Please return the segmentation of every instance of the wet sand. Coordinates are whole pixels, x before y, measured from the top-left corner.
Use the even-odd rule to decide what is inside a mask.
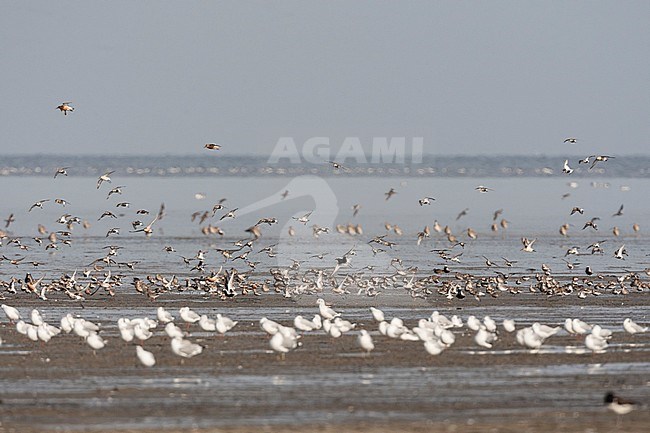
[[[498,316],[514,311],[546,324],[559,324],[564,310],[576,311],[575,317],[590,317],[616,332],[605,353],[563,353],[564,346],[584,347],[582,340],[563,332],[549,339],[540,354],[524,350],[515,343],[514,335],[501,331],[493,349],[480,349],[473,341],[473,333],[465,328],[455,331],[457,343],[437,357],[427,354],[419,342],[396,341],[373,332],[376,350],[364,357],[357,345],[355,332],[334,340],[321,331],[303,334],[300,347],[282,358],[269,349],[269,337],[260,330],[257,321],[263,315],[289,326],[291,316],[316,314],[315,296],[287,299],[271,294],[260,297],[240,297],[224,301],[185,294],[169,296],[160,302],[150,302],[139,296],[123,294],[112,298],[95,298],[81,304],[61,298],[43,302],[23,294],[1,301],[20,308],[24,316],[37,307],[53,325],[67,312],[101,323],[107,346],[95,353],[78,335],[59,335],[46,344],[27,340],[3,316],[0,326],[0,369],[3,379],[0,388],[0,432],[86,431],[147,433],[156,431],[227,432],[341,432],[532,431],[647,432],[650,416],[647,407],[619,417],[605,409],[602,396],[610,390],[643,403],[650,402],[650,333],[633,335],[622,332],[621,321],[631,315],[646,323],[650,305],[646,293],[581,299],[574,297],[508,296],[476,302],[440,299],[411,300],[402,293],[377,299],[354,296],[325,296],[343,316],[362,328],[377,331],[366,306],[377,305],[405,319],[407,327],[436,309],[445,314]],[[119,340],[114,317],[154,317],[158,304],[175,313],[186,304],[201,313],[215,314],[220,312],[240,321],[236,328],[224,336],[203,332],[194,324],[189,339],[204,346],[204,353],[189,360],[174,355],[160,326],[143,347],[155,354],[157,364],[151,368],[142,367],[136,358],[134,344]],[[520,318],[517,328],[529,324]]]

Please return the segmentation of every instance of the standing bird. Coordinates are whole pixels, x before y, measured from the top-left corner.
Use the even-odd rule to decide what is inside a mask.
[[[73,102],[69,101],[68,102],[64,102],[60,105],[55,108],[59,109],[65,115],[67,115],[68,112],[72,112],[75,110],[74,109],[70,104]]]
[[[369,333],[365,330],[361,330],[357,340],[359,345],[364,351],[364,355],[366,355],[370,353],[375,347],[372,338]]]
[[[637,403],[633,401],[625,399],[616,395],[611,391],[606,393],[604,400],[606,407],[618,415],[624,415],[630,412],[636,408]]]
[[[147,367],[152,367],[156,363],[154,355],[151,352],[147,351],[140,346],[138,345],[136,348],[137,357],[142,364]]]

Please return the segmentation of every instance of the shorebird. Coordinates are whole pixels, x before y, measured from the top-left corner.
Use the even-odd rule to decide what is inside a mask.
[[[418,200],[419,205],[421,206],[426,205],[430,205],[431,203],[429,202],[434,201],[435,201],[435,198],[426,196]]]
[[[624,415],[629,413],[639,405],[636,402],[629,400],[623,398],[616,395],[611,391],[606,393],[604,400],[606,407],[618,415]]]
[[[67,101],[67,102],[60,103],[62,104],[56,107],[56,109],[59,109],[65,115],[67,115],[68,112],[73,112],[75,108],[70,105],[72,103],[71,101]]]
[[[307,222],[309,222],[309,218],[313,211],[311,211],[298,218],[297,217],[293,217],[291,218],[303,224],[304,225],[306,225]]]
[[[479,185],[474,189],[482,193],[487,193],[489,191],[493,191],[493,189],[486,187],[482,185]]]
[[[220,221],[225,219],[226,218],[236,218],[235,213],[238,209],[239,208],[235,208],[229,211],[220,218]]]
[[[29,209],[29,212],[36,207],[43,209],[43,204],[51,200],[48,199],[46,199],[38,201],[32,205]]]
[[[332,320],[336,317],[340,316],[340,313],[339,313],[335,311],[330,307],[326,305],[325,300],[321,298],[317,298],[317,302],[319,309],[319,315],[325,319]]]
[[[357,339],[359,346],[365,351],[365,355],[369,354],[375,347],[372,338],[369,333],[365,330],[360,330],[360,334]]]
[[[150,224],[145,227],[144,228],[130,231],[131,233],[140,232],[144,232],[146,236],[150,236],[153,232],[153,228],[152,227],[155,222],[159,219],[159,216],[156,216]]]
[[[493,221],[496,221],[501,214],[503,213],[503,209],[499,209],[495,211],[494,210],[493,217]]]
[[[328,163],[332,165],[333,168],[339,170],[337,169],[341,169],[345,168],[339,163],[329,160],[331,161],[327,161]]]
[[[55,172],[54,177],[55,178],[59,175],[61,175],[68,176],[67,169],[71,168],[69,167],[60,167],[62,168],[57,168]]]
[[[106,172],[98,178],[97,185],[97,189],[99,189],[102,183],[105,182],[111,183],[111,180],[110,175],[116,171],[109,171],[107,172]]]
[[[561,170],[565,173],[569,174],[573,173],[574,170],[571,168],[570,167],[568,163],[568,159],[564,161],[563,170]]]
[[[583,230],[589,227],[593,228],[594,230],[598,230],[598,228],[595,222],[601,219],[598,217],[593,217],[591,220],[586,222],[582,229]]]
[[[352,206],[353,216],[354,217],[356,217],[361,208],[360,204],[355,204]]]
[[[186,340],[176,337],[178,338],[172,338],[171,342],[171,346],[172,350],[175,354],[186,358],[190,358],[199,354],[203,352],[203,347],[198,344],[193,343],[188,340]]]
[[[155,365],[156,362],[153,353],[147,351],[142,347],[138,345],[136,345],[136,352],[138,359],[143,365],[147,367],[151,367]]]
[[[623,322],[623,329],[630,334],[642,333],[648,331],[648,326],[644,327],[639,325],[631,320],[630,318],[626,318]]]
[[[4,220],[5,222],[5,228],[7,228],[9,227],[11,223],[15,222],[14,214],[12,213],[11,213],[8,218]]]
[[[390,190],[388,192],[384,193],[386,197],[385,199],[386,201],[390,199],[391,197],[397,193],[397,192],[394,188],[390,188]]]
[[[521,251],[530,252],[535,252],[535,251],[532,246],[537,239],[530,240],[525,237],[521,237],[521,241],[524,246]]]
[[[573,207],[570,214],[571,215],[576,214],[574,213],[584,214],[584,209],[576,206],[577,207]]]
[[[204,148],[211,150],[220,150],[221,146],[221,145],[214,143],[208,143],[204,145]]]
[[[578,140],[578,139],[573,137],[569,137],[564,140],[564,144],[565,143],[569,142],[567,143],[576,144]]]
[[[466,208],[463,210],[457,215],[456,220],[458,220],[467,214],[469,210],[469,208]]]
[[[118,186],[114,188],[113,188],[109,191],[107,196],[107,200],[114,194],[122,195],[122,188],[126,187],[124,186]]]
[[[595,158],[592,163],[589,169],[589,170],[593,169],[598,162],[605,162],[609,160],[609,159],[613,159],[615,157],[604,155],[592,155],[588,158],[590,158],[594,157]]]
[[[614,258],[621,260],[624,260],[624,255],[627,256],[628,254],[624,244],[616,250],[614,254]]]
[[[612,215],[612,217],[621,216],[623,215],[623,210],[624,206],[622,203],[621,205],[617,212]]]

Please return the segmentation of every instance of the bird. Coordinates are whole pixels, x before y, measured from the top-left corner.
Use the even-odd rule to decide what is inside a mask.
[[[598,162],[605,162],[609,160],[609,159],[613,159],[615,157],[604,155],[592,155],[588,158],[595,158],[592,163],[589,169],[589,170],[593,169]]]
[[[612,215],[612,217],[621,216],[623,215],[623,210],[624,206],[625,205],[621,204],[617,212]]]
[[[5,224],[5,228],[7,228],[9,227],[11,223],[15,222],[14,214],[12,213],[11,213],[8,218],[4,220]]]
[[[354,217],[356,217],[360,210],[361,206],[360,204],[355,204],[352,206],[353,216]]]
[[[359,345],[364,351],[365,355],[369,354],[375,347],[372,338],[369,333],[365,330],[360,330],[360,334],[358,335],[357,340]]]
[[[372,314],[374,319],[378,322],[381,322],[385,320],[385,316],[383,311],[379,309],[374,307],[370,307],[370,310]]]
[[[569,142],[567,143],[576,144],[578,140],[578,139],[573,137],[569,137],[564,140],[564,144],[565,143]]]
[[[221,149],[221,145],[214,143],[208,143],[204,145],[205,150],[206,149],[213,150],[219,150]]]
[[[576,214],[574,213],[584,214],[584,209],[576,206],[577,207],[573,207],[570,214],[571,215]]]
[[[605,394],[604,403],[608,409],[612,411],[618,415],[624,415],[629,413],[638,407],[638,403],[622,398],[610,391]]]
[[[573,173],[574,170],[570,167],[568,163],[568,159],[567,158],[564,162],[563,169],[562,171],[565,173],[569,174]]]
[[[203,347],[200,345],[178,337],[176,337],[171,339],[171,347],[173,352],[177,355],[186,358],[190,358],[202,353]]]
[[[626,332],[630,334],[642,333],[648,331],[648,326],[644,327],[639,325],[631,320],[630,318],[626,318],[623,322],[623,326]]]
[[[55,180],[57,176],[60,175],[68,176],[67,169],[71,168],[69,167],[59,167],[61,168],[57,168],[54,175]]]
[[[430,205],[431,203],[429,202],[434,201],[435,201],[435,198],[426,196],[418,200],[419,205],[421,206],[426,205]]]
[[[29,209],[29,212],[36,207],[43,209],[43,204],[51,200],[48,199],[46,199],[38,201],[32,205]]]
[[[14,323],[22,319],[19,310],[14,307],[4,304],[0,305],[0,306],[11,323]]]
[[[624,260],[624,255],[628,255],[627,251],[624,244],[618,248],[615,252],[614,254],[614,258],[621,260]]]
[[[397,192],[394,188],[390,188],[390,189],[388,192],[384,193],[386,197],[385,196],[385,201],[389,200],[393,195],[397,194]]]
[[[530,252],[535,252],[535,251],[532,246],[537,239],[530,240],[525,237],[521,237],[521,241],[524,246],[521,251]]]
[[[339,313],[335,311],[330,307],[326,305],[325,300],[321,298],[318,298],[317,301],[318,306],[320,315],[325,319],[332,320],[336,317],[340,316],[340,313]]]
[[[493,189],[486,187],[482,185],[479,185],[474,189],[482,193],[487,193],[489,191],[493,191]]]
[[[313,212],[314,211],[311,211],[307,213],[300,217],[293,217],[291,218],[305,225],[309,222],[309,218]]]
[[[233,328],[237,325],[238,321],[234,321],[227,317],[217,313],[216,326],[216,331],[221,334],[225,334],[225,333]]]
[[[99,177],[97,183],[97,189],[99,189],[102,184],[102,183],[106,182],[111,183],[111,180],[110,175],[116,171],[109,171],[107,172],[106,172]]]
[[[469,210],[469,208],[465,208],[457,215],[456,220],[458,220],[467,214]]]
[[[328,163],[331,164],[334,169],[340,169],[345,168],[340,163],[333,161],[329,160]]]
[[[70,101],[69,101],[61,103],[58,107],[57,105],[56,109],[59,109],[65,115],[69,114],[68,113],[68,112],[72,112],[74,111],[74,107],[71,106],[72,102]]]
[[[138,359],[141,363],[143,365],[147,367],[151,367],[155,365],[156,361],[154,355],[150,352],[146,350],[142,347],[138,345],[136,345],[136,352]]]

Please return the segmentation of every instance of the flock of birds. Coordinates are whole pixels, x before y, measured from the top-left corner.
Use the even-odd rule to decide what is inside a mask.
[[[582,338],[586,349],[595,353],[605,352],[615,332],[596,324],[589,324],[577,318],[566,318],[563,327],[546,325],[536,322],[529,326],[517,328],[514,319],[504,319],[500,326],[489,315],[480,319],[471,315],[464,320],[456,314],[449,318],[435,310],[430,316],[418,320],[416,326],[408,327],[402,318],[394,317],[388,320],[384,312],[378,308],[370,307],[370,313],[377,324],[377,330],[357,329],[357,324],[345,319],[321,298],[317,298],[318,312],[310,319],[300,315],[295,316],[291,325],[285,325],[262,316],[259,322],[260,328],[270,336],[269,345],[272,350],[281,354],[283,359],[285,354],[301,346],[300,340],[304,334],[317,332],[324,333],[332,338],[339,338],[348,333],[356,335],[358,346],[367,355],[376,348],[372,335],[380,335],[388,338],[421,343],[425,351],[431,355],[439,355],[454,344],[458,333],[472,332],[474,344],[483,349],[492,349],[495,342],[505,333],[515,335],[515,341],[521,346],[536,353],[547,340],[560,332]],[[154,354],[143,349],[143,342],[151,338],[159,325],[170,340],[171,350],[180,357],[190,358],[203,353],[203,346],[188,340],[190,325],[196,324],[203,331],[224,335],[235,327],[239,322],[221,314],[213,318],[206,314],[201,314],[187,307],[180,307],[177,318],[162,306],[156,309],[156,319],[145,317],[130,318],[122,317],[117,320],[117,327],[121,339],[128,343],[141,343],[136,348],[136,354],[140,362],[148,368],[156,364]],[[51,339],[61,334],[75,334],[83,339],[95,351],[104,348],[107,342],[101,335],[102,325],[68,313],[59,320],[60,327],[48,323],[38,309],[32,309],[27,323],[18,309],[3,303],[1,307],[8,321],[14,325],[17,332],[36,342],[48,343]],[[648,327],[637,324],[629,317],[622,322],[622,329],[630,335],[648,332]],[[586,352],[573,346],[567,346],[564,350],[573,353]]]
[[[617,295],[650,288],[643,275],[650,276],[650,268],[613,275],[601,274],[586,266],[584,275],[554,276],[547,263],[528,275],[509,271],[518,261],[502,257],[502,262],[482,255],[486,265],[480,276],[453,268],[462,261],[466,243],[478,239],[478,232],[469,227],[463,235],[453,233],[449,225],[444,227],[437,221],[418,232],[413,241],[418,246],[435,233],[448,241],[448,247],[431,250],[443,263],[430,272],[404,265],[400,258],[392,258],[387,271],[381,271],[372,265],[352,271],[352,259],[362,247],[374,257],[394,250],[404,233],[398,225],[385,223],[386,232],[370,237],[366,243],[349,249],[326,266],[303,267],[304,260],[293,260],[291,265],[268,268],[268,275],[256,271],[264,255],[270,258],[277,256],[277,244],[258,245],[263,236],[263,227],[278,224],[278,218],[265,216],[246,230],[247,236],[214,251],[225,260],[216,271],[207,264],[208,251],[199,250],[191,257],[178,256],[187,268],[187,277],[136,274],[139,261],[117,261],[121,246],[112,241],[120,237],[123,227],[110,227],[104,236],[112,243],[104,248],[106,253],[79,271],[46,281],[44,276],[36,279],[27,271],[24,278],[0,279],[0,298],[22,291],[46,300],[54,294],[62,294],[76,301],[83,301],[97,293],[114,297],[129,275],[134,289],[152,301],[164,294],[190,290],[225,299],[249,294],[256,296],[272,291],[289,298],[309,294],[318,296],[327,290],[337,294],[355,293],[373,297],[388,289],[401,289],[414,298],[427,298],[435,294],[451,299],[497,297],[505,293],[539,293],[548,296],[576,295],[581,298],[607,293]],[[301,346],[301,338],[305,333],[324,332],[334,339],[353,332],[363,353],[368,354],[375,349],[375,341],[379,335],[389,338],[419,342],[427,353],[437,356],[453,345],[459,332],[472,331],[474,344],[483,349],[490,349],[503,334],[514,333],[514,340],[524,348],[535,351],[560,331],[583,337],[585,349],[594,352],[606,351],[614,332],[598,325],[567,318],[563,328],[536,323],[517,329],[513,320],[503,320],[500,329],[490,317],[447,318],[437,312],[408,328],[400,318],[386,319],[382,311],[373,307],[370,312],[377,323],[377,330],[360,329],[318,298],[318,313],[311,320],[298,315],[290,327],[263,317],[258,324],[269,335],[269,347],[283,356]],[[155,355],[142,344],[163,327],[173,353],[185,359],[200,355],[204,347],[189,339],[189,325],[196,324],[204,331],[225,334],[239,322],[218,314],[215,318],[181,307],[178,318],[159,306],[156,318],[120,318],[117,323],[120,336],[125,342],[140,342],[135,347],[137,359],[148,368],[156,364]],[[62,245],[72,246],[75,226],[90,227],[89,220],[66,212],[56,221],[62,230],[49,231],[39,223],[37,237],[12,236],[8,230],[17,217],[13,212],[5,221],[4,230],[0,230],[0,247],[14,247],[23,253],[23,257],[0,255],[0,264],[39,266],[40,262],[27,258],[27,251],[38,246],[54,252]],[[17,331],[32,340],[45,343],[62,333],[79,335],[96,352],[107,344],[99,325],[69,314],[60,319],[59,327],[48,324],[37,310],[33,310],[27,323],[16,308],[3,304],[2,309]],[[210,209],[196,212],[190,218],[200,224],[216,218],[221,222],[236,218],[238,207],[227,208],[223,198]],[[157,223],[165,217],[164,203],[147,225],[139,219],[151,214],[146,208],[137,210],[129,232],[152,237]],[[566,250],[563,261],[571,272],[579,264],[565,259],[582,255],[603,255],[605,239],[587,246],[575,245]],[[360,239],[364,233],[360,224],[338,224],[335,231]],[[26,212],[42,209],[50,202],[65,208],[70,204],[64,198],[37,200]],[[507,230],[509,221],[501,217],[503,210],[499,209],[493,215],[490,231]],[[619,414],[629,409],[618,396],[607,394],[605,403]],[[589,165],[589,170],[613,158],[607,155],[591,155],[577,162]],[[630,334],[645,332],[649,329],[628,319],[623,322],[623,329]],[[114,171],[107,171],[97,178],[96,190],[112,183]],[[204,234],[225,236],[222,228],[211,223],[200,228]],[[522,253],[535,253],[535,239],[521,237]],[[121,197],[127,186],[119,185],[107,191],[106,201]],[[622,243],[610,252],[615,260],[624,260],[629,253]],[[305,227],[313,215],[312,211],[291,218]],[[114,210],[105,210],[96,221],[120,219]],[[599,217],[591,217],[581,229],[598,230]],[[329,233],[330,228],[313,224],[313,238]],[[430,206],[437,200],[429,195],[418,199],[418,206]],[[56,108],[66,115],[75,111],[70,102],[65,102]],[[54,173],[54,179],[68,176],[69,167],[58,167]],[[114,205],[119,211],[132,207],[129,201],[117,201]],[[492,193],[492,188],[480,184],[474,189],[481,194]],[[383,195],[386,202],[399,193],[394,187]],[[220,144],[208,143],[203,147],[209,151],[221,150]],[[346,170],[340,162],[328,161],[333,170]],[[560,235],[567,237],[571,223],[560,226]],[[562,172],[571,175],[574,171],[566,159]],[[584,209],[574,206],[570,215],[584,215]],[[164,251],[168,254],[177,253],[173,245],[166,245]],[[352,206],[353,218],[360,212],[361,204]],[[623,216],[622,204],[612,217]],[[456,222],[468,213],[468,208],[457,215]],[[324,260],[326,252],[309,257]],[[620,236],[619,227],[613,227],[612,235]],[[566,138],[565,143],[577,143],[577,138]],[[292,191],[286,190],[280,197],[283,201]],[[295,235],[295,229],[289,226],[289,236]],[[640,230],[639,224],[633,224],[634,233]],[[177,318],[185,324],[184,330]]]

